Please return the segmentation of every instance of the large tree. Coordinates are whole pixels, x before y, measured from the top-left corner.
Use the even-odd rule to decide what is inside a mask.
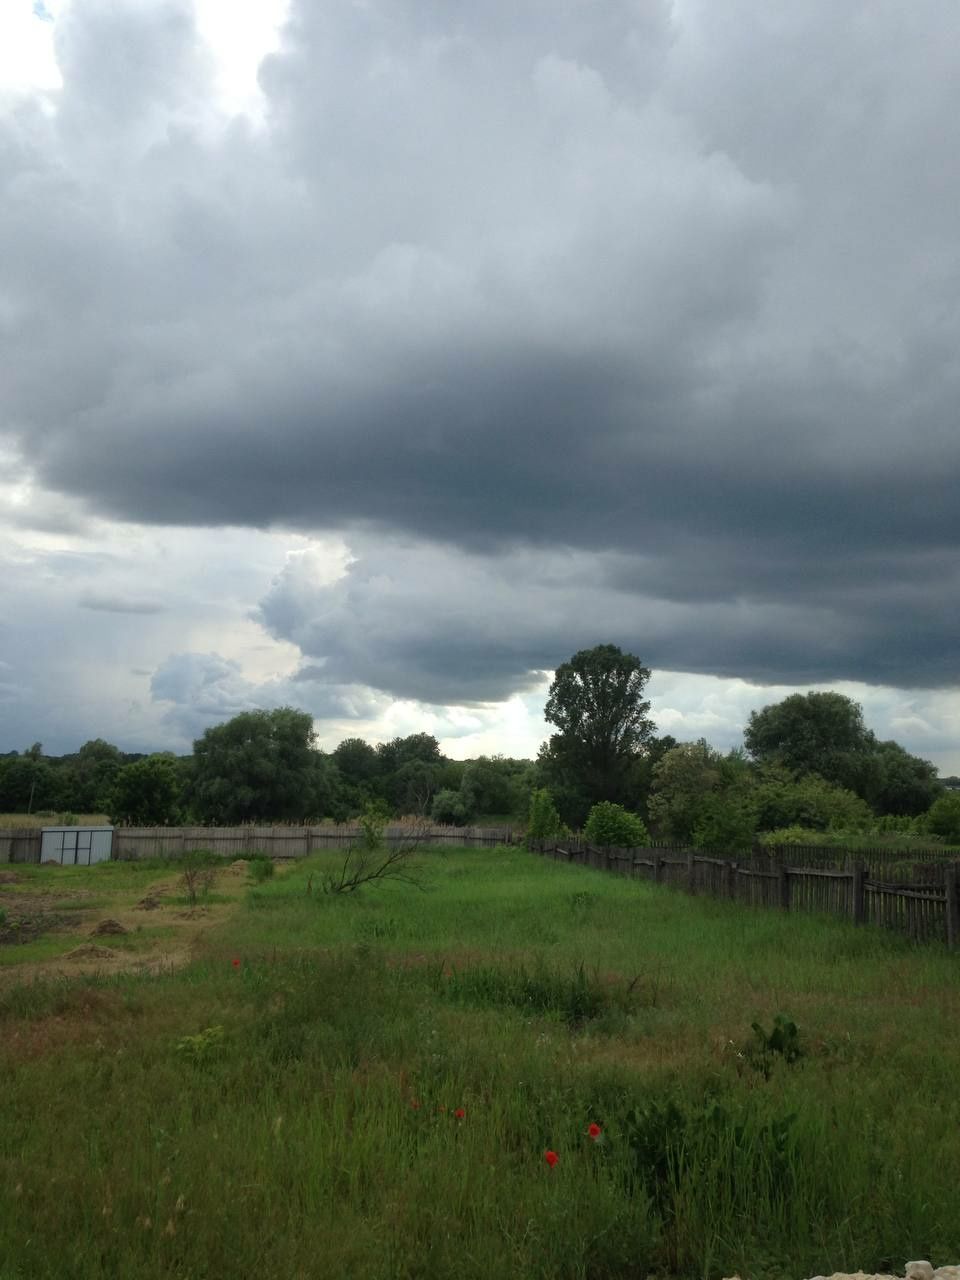
[[[302,820],[326,815],[334,805],[337,778],[336,769],[329,757],[316,750],[312,716],[287,706],[275,710],[244,712],[225,723],[208,729],[194,744],[193,807],[201,818],[210,822],[229,823],[258,820]]]
[[[156,826],[177,822],[181,816],[180,800],[184,785],[186,770],[174,755],[158,753],[121,767],[114,781],[110,809],[112,823],[136,826]]]
[[[650,672],[637,657],[608,644],[581,651],[557,668],[545,708],[545,718],[558,729],[541,753],[540,763],[557,796],[565,817],[581,821],[593,804],[604,799],[633,806],[636,799],[638,763],[655,727],[647,715],[650,704],[642,698]]]
[[[798,774],[816,773],[829,782],[854,792],[880,813],[917,814],[924,812],[941,791],[933,765],[908,753],[895,742],[879,742],[864,723],[861,705],[837,692],[813,692],[805,695],[795,694],[751,714],[744,735],[745,746],[757,764],[779,765]]]

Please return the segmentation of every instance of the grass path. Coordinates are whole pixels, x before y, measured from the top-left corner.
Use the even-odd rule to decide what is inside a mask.
[[[373,1278],[722,1276],[781,1277],[899,1268],[909,1256],[949,1262],[960,1255],[960,1180],[957,1176],[960,972],[956,957],[851,926],[705,901],[506,850],[429,852],[425,892],[393,884],[343,899],[308,893],[319,858],[246,893],[244,902],[196,940],[193,962],[176,972],[63,979],[0,990],[0,1280],[24,1277],[369,1277]],[[803,1055],[795,1065],[751,1050],[753,1021],[769,1029],[781,1011],[797,1020]],[[97,893],[98,867],[84,883]]]

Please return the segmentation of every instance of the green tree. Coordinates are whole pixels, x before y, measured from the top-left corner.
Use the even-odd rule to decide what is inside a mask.
[[[537,788],[531,794],[530,799],[526,834],[528,841],[551,840],[555,839],[561,834],[563,827],[560,817],[549,790],[545,788]]]
[[[111,822],[133,826],[155,826],[177,823],[182,815],[180,806],[183,778],[183,773],[176,757],[165,753],[159,753],[136,762],[122,766],[115,778],[110,808]]]
[[[310,714],[285,707],[274,710],[245,712],[220,725],[208,729],[194,744],[193,806],[201,820],[227,824],[259,820],[283,820],[299,821],[328,814],[335,803],[338,775],[329,757],[315,749],[315,735]]]
[[[123,757],[118,747],[98,737],[84,743],[76,753],[61,759],[59,801],[61,807],[78,812],[90,813],[107,811],[110,807],[112,793],[117,776],[123,764]]]
[[[746,787],[730,787],[725,790],[711,791],[704,797],[691,834],[695,847],[726,853],[733,853],[751,849],[755,841],[758,821],[756,799]]]
[[[469,818],[468,812],[461,792],[448,789],[444,789],[437,792],[432,801],[431,808],[431,817],[437,824],[460,826],[465,825]]]
[[[895,741],[884,741],[875,743],[864,772],[864,786],[861,793],[876,813],[899,816],[915,816],[925,813],[943,791],[935,766],[930,762],[911,754]]]
[[[0,811],[16,813],[38,812],[56,804],[58,779],[56,771],[47,760],[42,757],[27,753],[6,758],[0,771]]]
[[[628,803],[636,789],[638,764],[655,727],[647,717],[650,703],[642,698],[650,672],[634,655],[622,652],[617,646],[607,644],[580,651],[556,669],[545,708],[545,718],[559,730],[551,736],[540,757],[542,769],[557,786],[568,810],[580,809],[570,816],[581,819],[591,804],[601,800]]]
[[[760,770],[756,778],[754,793],[759,828],[764,831],[795,826],[807,829],[861,832],[872,826],[873,816],[867,803],[853,791],[830,782],[816,774],[796,775],[781,767],[774,766]]]
[[[468,813],[504,816],[522,816],[526,811],[533,782],[533,767],[530,761],[509,759],[498,755],[490,757],[484,756],[466,762],[460,787],[461,796]]]
[[[869,796],[876,744],[875,736],[865,727],[861,705],[836,691],[791,695],[780,702],[751,713],[744,735],[745,746],[753,759],[759,764],[778,764],[797,774],[816,773],[827,781],[854,791],[865,799]]]
[[[701,739],[696,742],[681,744],[667,751],[653,769],[653,777],[647,809],[651,820],[662,834],[684,842],[691,840],[707,796],[714,791],[721,789],[726,781],[722,756]]]

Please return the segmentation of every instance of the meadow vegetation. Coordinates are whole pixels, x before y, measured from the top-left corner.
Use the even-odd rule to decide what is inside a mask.
[[[901,1267],[907,1257],[960,1258],[960,1181],[957,1176],[960,979],[956,956],[836,921],[761,912],[535,858],[517,849],[428,850],[421,890],[390,880],[348,895],[307,892],[337,867],[330,854],[246,883],[236,907],[198,938],[190,964],[156,974],[12,983],[0,991],[0,1277],[131,1280],[142,1277],[565,1277],[706,1276],[788,1277]],[[96,894],[115,877],[156,877],[156,868],[111,863],[67,873]],[[32,867],[32,884],[64,885],[64,870]]]

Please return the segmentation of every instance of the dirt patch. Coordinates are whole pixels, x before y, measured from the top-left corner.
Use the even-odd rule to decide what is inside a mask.
[[[94,937],[108,935],[112,935],[116,936],[129,934],[129,930],[118,921],[112,918],[108,918],[99,922],[91,932],[90,936]]]
[[[0,946],[16,946],[33,942],[47,934],[75,923],[76,918],[37,908],[33,902],[23,903],[12,903],[0,900],[6,918],[0,924]]]
[[[0,871],[0,885],[17,883],[20,878],[16,872],[12,871]]]
[[[115,959],[117,953],[108,948],[88,943],[75,948],[66,954],[65,959],[69,961],[110,960]]]

